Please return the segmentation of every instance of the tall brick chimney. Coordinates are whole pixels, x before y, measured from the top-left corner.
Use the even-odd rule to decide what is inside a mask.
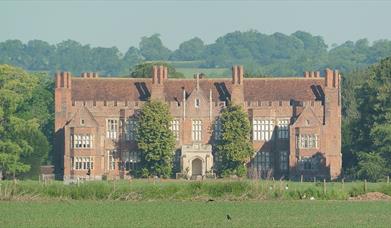
[[[152,71],[152,80],[151,95],[151,99],[161,100],[163,99],[164,101],[164,81],[168,79],[168,68],[164,66],[153,66]]]
[[[324,142],[322,147],[327,151],[326,166],[330,166],[330,174],[332,179],[333,179],[339,176],[342,165],[341,144],[341,117],[342,119],[341,110],[341,93],[340,86],[341,76],[337,70],[325,69],[325,84],[324,91],[325,95],[324,108],[324,121],[326,132],[325,142]],[[329,165],[333,163],[333,166]]]
[[[55,77],[56,81],[55,86],[55,113],[56,117],[55,122],[55,129],[58,130],[58,129],[63,127],[64,126],[67,119],[67,111],[68,113],[71,106],[71,91],[72,77],[70,73],[71,72],[62,72],[60,73],[56,73]]]
[[[334,71],[330,69],[326,69],[325,72],[325,86],[329,88],[339,88],[340,86],[340,75],[338,70],[334,70]]]
[[[243,66],[240,66],[236,65],[232,67],[232,84],[231,101],[236,104],[244,104],[244,84],[243,86],[244,80],[244,70]]]

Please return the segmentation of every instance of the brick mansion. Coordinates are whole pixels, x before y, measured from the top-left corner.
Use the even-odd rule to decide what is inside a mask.
[[[167,67],[154,66],[151,75],[145,78],[114,78],[100,77],[95,73],[84,73],[76,77],[67,72],[56,73],[55,100],[55,149],[57,157],[56,173],[65,179],[86,178],[96,179],[109,178],[126,178],[140,166],[140,157],[135,140],[135,132],[136,122],[133,115],[150,99],[166,102],[174,119],[171,124],[171,128],[176,138],[176,148],[174,152],[174,173],[195,176],[203,176],[212,173],[218,159],[213,149],[221,128],[218,117],[229,101],[241,105],[247,113],[252,127],[251,137],[254,153],[248,165],[249,174],[258,177],[268,177],[297,179],[302,176],[307,179],[316,177],[335,179],[340,175],[342,162],[341,147],[341,113],[340,74],[336,71],[328,69],[321,76],[320,72],[306,72],[301,77],[244,78],[243,66],[232,66],[232,76],[225,78],[211,78],[197,76],[191,79],[169,79]]]

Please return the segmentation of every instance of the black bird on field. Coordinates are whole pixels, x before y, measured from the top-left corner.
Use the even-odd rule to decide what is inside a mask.
[[[231,216],[228,214],[226,216],[227,220],[232,220]]]
[[[208,202],[214,202],[216,200],[212,199],[208,199],[207,203]]]

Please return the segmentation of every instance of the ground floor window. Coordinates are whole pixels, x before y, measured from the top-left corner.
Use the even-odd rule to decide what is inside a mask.
[[[109,170],[115,170],[115,160],[116,150],[109,150],[107,151],[108,155],[108,164]]]
[[[137,162],[138,164],[141,160],[141,154],[140,152],[136,150],[132,150],[132,151],[125,152],[122,157],[122,162],[121,169],[123,169],[127,170],[127,171],[136,169],[137,167]]]
[[[267,151],[263,151],[261,152],[257,152],[256,156],[252,159],[252,164],[251,164],[253,168],[259,170],[263,171],[267,171],[271,170],[272,166],[270,154],[271,153]]]
[[[280,170],[283,171],[287,171],[288,169],[288,152],[286,151],[280,151]]]
[[[302,157],[299,161],[299,169],[304,171],[317,170],[320,168],[321,160],[322,159],[318,156],[313,156],[315,157]]]
[[[94,167],[94,161],[93,157],[81,156],[77,156],[72,159],[72,166],[74,170],[84,170],[93,169]]]

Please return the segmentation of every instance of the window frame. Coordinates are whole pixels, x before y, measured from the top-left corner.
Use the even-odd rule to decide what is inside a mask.
[[[278,139],[284,139],[282,140],[289,139],[289,131],[290,119],[288,118],[279,118],[277,121],[277,133]]]
[[[180,139],[180,119],[176,118],[174,119],[170,122],[170,127],[169,127],[170,129],[173,133],[176,140],[177,141],[181,140]]]
[[[192,119],[192,132],[191,130],[192,137],[192,141],[194,142],[198,142],[202,141],[202,120],[198,119]]]
[[[275,121],[273,118],[257,117],[253,118],[252,131],[252,137],[254,141],[268,141],[273,140],[274,137]]]
[[[111,139],[117,139],[118,137],[119,123],[119,119],[117,118],[107,118],[106,121],[106,138]]]

